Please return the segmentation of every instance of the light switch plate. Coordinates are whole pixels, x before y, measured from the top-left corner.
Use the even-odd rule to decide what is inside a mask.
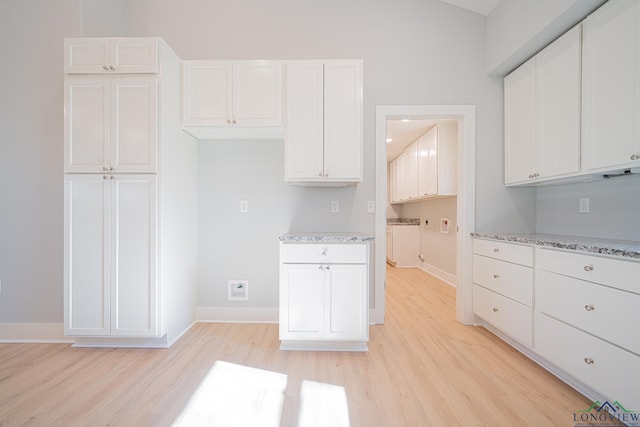
[[[589,198],[580,198],[579,201],[579,213],[589,213],[590,209],[589,202]]]
[[[332,200],[331,203],[331,213],[339,213],[340,209],[339,202],[338,200]]]
[[[240,200],[240,213],[248,213],[248,200]]]
[[[367,206],[367,213],[375,213],[375,209],[376,205],[375,206],[375,201],[368,201]]]

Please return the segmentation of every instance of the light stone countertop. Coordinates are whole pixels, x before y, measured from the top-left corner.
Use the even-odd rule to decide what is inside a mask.
[[[279,236],[279,241],[290,243],[363,243],[374,240],[374,236],[369,234],[363,233],[337,232],[290,232]]]
[[[387,221],[387,225],[420,225],[420,219],[418,218],[388,218]]]
[[[517,233],[471,233],[472,237],[518,243],[529,244],[560,249],[579,251],[605,255],[616,256],[640,260],[640,242],[627,240],[617,240],[585,237],[543,234]]]

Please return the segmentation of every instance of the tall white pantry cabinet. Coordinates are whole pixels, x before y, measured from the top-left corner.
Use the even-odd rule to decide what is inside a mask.
[[[76,337],[76,345],[167,347],[193,323],[197,281],[196,258],[196,188],[197,154],[195,142],[181,130],[180,111],[181,62],[160,38],[80,38],[65,40],[64,187],[64,326],[66,335]]]

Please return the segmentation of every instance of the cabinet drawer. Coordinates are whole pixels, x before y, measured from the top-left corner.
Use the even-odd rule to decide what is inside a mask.
[[[281,263],[300,263],[323,264],[328,263],[359,264],[366,263],[367,251],[366,244],[311,244],[289,243],[282,243],[281,248]]]
[[[473,285],[473,312],[484,320],[516,339],[530,346],[532,345],[533,325],[533,310],[529,307],[484,288],[478,285]]]
[[[532,306],[533,300],[533,268],[473,254],[473,282],[524,304],[528,306]]]
[[[612,345],[608,343],[540,313],[536,315],[535,349],[539,354],[572,376],[604,395],[604,397],[612,402],[617,400],[627,408],[635,409],[640,407],[640,393],[638,393],[638,384],[640,384],[640,357]]]
[[[536,306],[537,310],[627,349],[640,355],[640,330],[635,327],[623,327],[627,325],[640,325],[640,295],[635,294],[568,277],[545,271],[540,271],[537,278],[536,293]]]
[[[474,239],[473,244],[474,253],[506,261],[531,267],[533,266],[533,252],[534,248],[532,246],[528,246],[502,242],[493,240]]]
[[[635,262],[582,254],[578,254],[554,250],[540,249],[538,253],[537,264],[540,269],[617,288],[640,294],[640,262]]]

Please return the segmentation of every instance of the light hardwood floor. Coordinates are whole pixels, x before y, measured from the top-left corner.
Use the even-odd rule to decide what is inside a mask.
[[[388,268],[386,324],[370,327],[369,353],[311,352],[279,352],[278,325],[234,324],[197,324],[170,349],[81,349],[62,344],[0,344],[0,426],[40,425],[45,426],[160,426],[171,425],[216,360],[220,360],[286,374],[288,378],[281,426],[296,426],[301,382],[308,380],[343,386],[346,391],[351,426],[573,426],[573,412],[588,408],[591,402],[483,328],[461,325],[455,321],[455,289],[419,270]]]

